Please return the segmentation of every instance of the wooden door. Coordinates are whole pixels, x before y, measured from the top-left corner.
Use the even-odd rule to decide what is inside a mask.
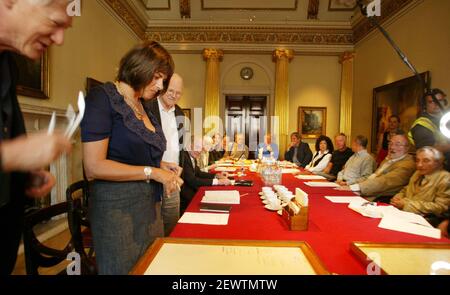
[[[267,128],[266,108],[267,98],[266,96],[236,96],[226,95],[226,104],[225,117],[226,121],[225,126],[227,135],[234,141],[234,134],[241,133],[245,134],[245,140],[246,144],[249,148],[250,152],[249,158],[254,159],[258,143],[263,142],[263,138]]]

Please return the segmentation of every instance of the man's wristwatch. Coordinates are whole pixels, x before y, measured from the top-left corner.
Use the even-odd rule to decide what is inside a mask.
[[[144,169],[144,173],[146,177],[146,182],[148,183],[150,182],[150,178],[152,173],[152,168],[150,167],[145,167]]]

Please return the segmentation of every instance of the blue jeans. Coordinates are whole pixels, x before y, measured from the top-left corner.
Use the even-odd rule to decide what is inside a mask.
[[[95,181],[92,186],[91,197],[89,201],[89,212],[96,258],[99,274],[108,274],[121,275],[128,274],[140,258],[157,237],[163,237],[163,227],[161,217],[161,202],[157,201],[158,197],[154,195],[152,185],[145,182],[121,182]]]
[[[165,193],[162,201],[162,207],[161,209],[162,213],[162,217],[164,225],[164,235],[168,237],[176,225],[180,217],[180,192],[175,192],[169,195]]]

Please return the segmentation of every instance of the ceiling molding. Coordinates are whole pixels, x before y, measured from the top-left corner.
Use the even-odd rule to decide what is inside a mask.
[[[145,34],[146,25],[130,6],[127,1],[123,0],[103,0],[106,4],[110,6],[115,13],[126,23],[139,38],[143,39]]]
[[[190,0],[179,0],[180,2],[179,1],[180,10],[180,14],[181,18],[191,18],[191,11]]]
[[[200,47],[204,48],[207,44],[218,46],[225,50],[256,50],[260,52],[269,50],[271,48],[282,45],[296,50],[303,49],[307,52],[317,53],[322,52],[326,54],[340,52],[353,49],[355,44],[359,42],[371,33],[374,28],[367,19],[358,11],[351,22],[334,22],[306,21],[279,23],[261,23],[249,25],[237,25],[227,21],[212,24],[203,21],[188,21],[184,23],[152,20],[146,25],[142,15],[138,15],[127,0],[100,0],[105,2],[136,34],[141,40],[156,40],[175,50],[197,51]],[[380,23],[387,23],[407,9],[424,0],[383,0],[381,7],[382,15],[379,19]],[[144,2],[136,1],[142,6]]]
[[[147,10],[170,10],[171,8],[171,1],[169,0],[165,0],[167,1],[167,5],[164,7],[159,7],[153,6],[153,8],[150,4],[152,3],[152,0],[139,0],[145,8]]]
[[[319,11],[319,0],[309,0],[308,7],[307,15],[307,19],[317,19]]]
[[[291,28],[245,26],[240,27],[220,26],[206,26],[198,27],[184,26],[182,27],[151,27],[151,30],[145,33],[145,40],[154,40],[163,43],[215,43],[219,44],[223,43],[256,44],[275,44],[298,45],[304,44],[319,45],[353,45],[353,35],[351,30],[339,29],[317,29],[289,27]]]
[[[414,2],[417,2],[417,0],[384,0],[381,4],[381,16],[377,17],[377,21],[382,24],[389,20],[406,7],[407,7]],[[355,44],[364,38],[375,29],[375,28],[366,17],[362,16],[360,11],[358,14],[358,19],[353,25],[354,38]]]
[[[218,7],[206,7],[205,2],[206,0],[201,0],[201,10],[247,10],[251,11],[266,10],[277,10],[292,11],[296,11],[298,7],[298,0],[292,0],[294,5],[292,6],[294,7],[287,7],[285,8],[279,7],[273,8],[275,7],[251,7],[243,5],[244,6],[236,7],[230,7],[226,6]],[[221,0],[221,3],[226,3],[226,1]],[[241,3],[245,3],[244,1],[240,1]],[[273,2],[271,3],[275,2],[277,1],[271,1]],[[260,5],[262,4],[257,4]]]

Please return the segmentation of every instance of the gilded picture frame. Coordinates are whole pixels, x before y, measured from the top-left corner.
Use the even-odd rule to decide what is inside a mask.
[[[383,275],[421,275],[450,274],[450,270],[442,267],[442,262],[450,263],[450,244],[446,243],[382,243],[360,242],[353,242],[350,246],[351,251],[361,263],[365,265],[372,271],[377,271]]]
[[[39,60],[34,61],[27,58],[23,56],[17,54],[13,54],[13,57],[17,65],[19,73],[18,77],[17,86],[17,94],[23,96],[41,99],[49,99],[49,63],[48,52],[46,51]]]
[[[167,272],[167,274],[177,275],[184,274],[184,270],[190,274],[194,273],[198,274],[204,267],[208,268],[208,273],[203,274],[208,275],[216,271],[218,275],[230,272],[241,271],[242,265],[233,263],[229,263],[231,258],[226,253],[234,254],[235,247],[249,249],[244,251],[248,256],[252,256],[250,252],[259,252],[258,248],[262,247],[270,251],[273,249],[278,253],[278,249],[289,249],[303,257],[305,263],[296,263],[295,268],[300,272],[304,272],[315,275],[329,275],[330,273],[320,259],[313,250],[306,242],[298,241],[258,241],[236,240],[226,240],[171,238],[158,238],[147,250],[144,254],[138,261],[129,274],[134,275],[154,274],[151,270],[152,268],[158,272]],[[167,253],[160,253],[166,245],[177,251],[186,251],[192,247],[197,248],[203,248],[204,251],[189,252],[194,255],[181,255],[179,260],[168,259]],[[212,256],[208,255],[208,249],[216,249]],[[191,264],[192,257],[194,257],[195,263]],[[209,266],[214,265],[214,270]],[[284,257],[289,260],[291,257]],[[272,271],[269,267],[268,272]],[[213,263],[210,261],[217,260]]]
[[[410,127],[420,112],[420,100],[425,90],[424,87],[430,84],[430,72],[428,71],[420,74],[425,84],[423,86],[416,76],[412,76],[381,86],[373,89],[372,129],[371,140],[371,151],[375,153],[377,151],[378,141],[382,139],[382,135],[387,130],[389,118],[392,115],[397,115],[400,119],[400,129],[407,133]]]
[[[322,135],[326,135],[327,107],[312,107],[300,106],[298,109],[298,132],[301,134],[302,138],[309,139],[315,139]]]

